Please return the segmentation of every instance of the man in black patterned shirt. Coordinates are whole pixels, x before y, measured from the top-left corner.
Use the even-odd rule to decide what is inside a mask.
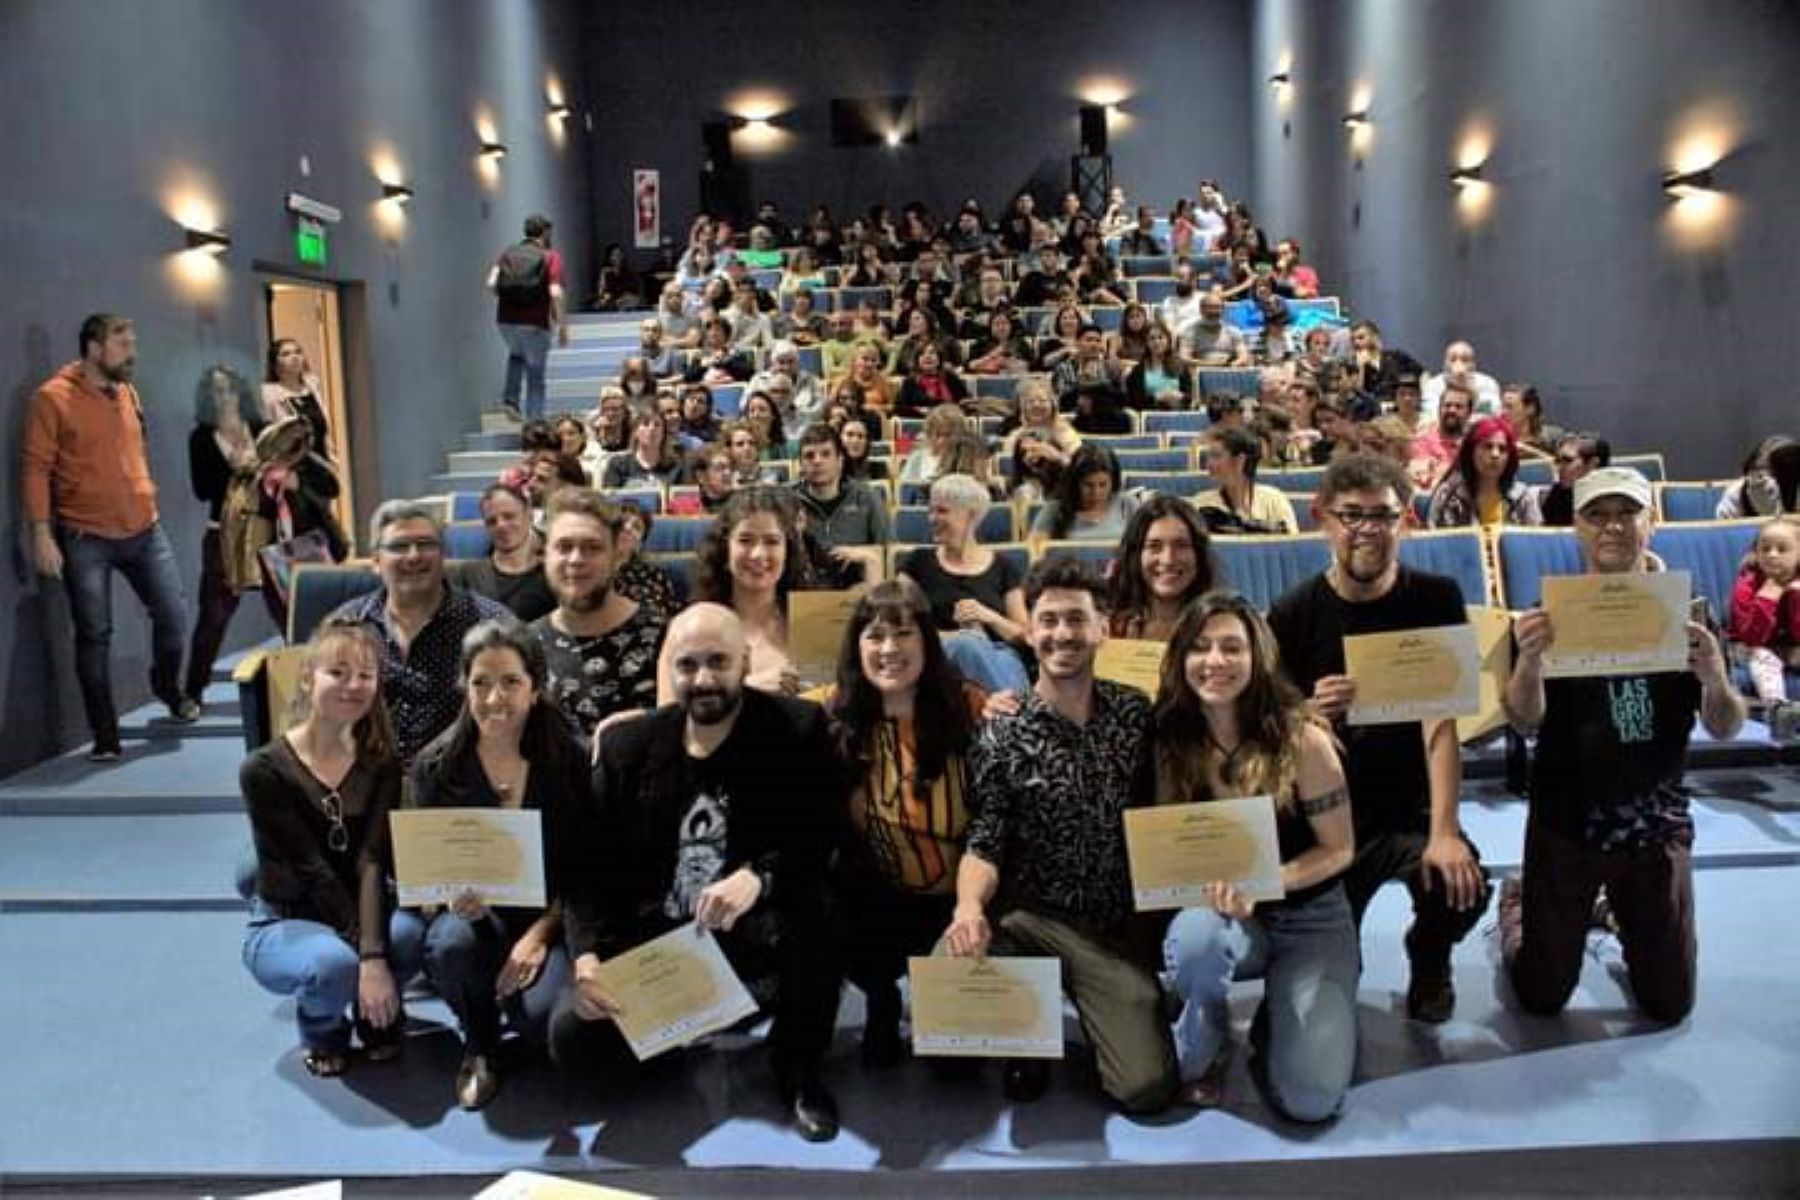
[[[549,692],[571,723],[589,737],[604,718],[623,710],[655,708],[656,667],[667,624],[661,614],[624,596],[612,587],[619,532],[627,514],[590,489],[562,488],[553,495],[546,514],[545,573],[559,606],[531,627],[545,647],[550,673]]]
[[[973,754],[972,794],[976,810],[958,872],[956,909],[945,940],[953,955],[1046,955],[1062,959],[1066,984],[1093,1049],[1103,1088],[1125,1111],[1152,1112],[1167,1106],[1177,1087],[1177,1070],[1157,976],[1162,922],[1134,913],[1121,813],[1150,800],[1149,739],[1151,707],[1141,692],[1094,678],[1095,656],[1107,633],[1098,601],[1100,584],[1077,560],[1053,556],[1036,564],[1025,580],[1030,640],[1040,662],[1040,679],[1015,716],[990,722]],[[1042,1060],[1018,1060],[1007,1066],[1006,1095],[1021,1102],[1041,1096],[1048,1079]]]

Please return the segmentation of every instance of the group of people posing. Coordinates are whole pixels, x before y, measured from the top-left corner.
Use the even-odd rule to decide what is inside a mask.
[[[1222,586],[1192,506],[1164,496],[1134,514],[1110,585],[1070,557],[1042,557],[1001,601],[1025,663],[1015,687],[982,688],[953,662],[939,606],[910,570],[861,593],[827,677],[804,679],[788,655],[790,598],[814,578],[797,504],[785,489],[749,487],[725,502],[701,556],[693,604],[666,615],[617,591],[627,514],[587,488],[558,489],[544,514],[544,572],[557,607],[527,626],[492,601],[446,583],[440,525],[427,507],[392,501],[371,528],[381,586],[318,628],[305,655],[294,725],[242,768],[259,860],[245,962],[264,987],[295,998],[307,1066],[322,1076],[398,1052],[402,991],[418,973],[457,1011],[465,1047],[455,1095],[474,1109],[500,1087],[502,1033],[510,1026],[566,1070],[623,1089],[636,1069],[599,964],[687,921],[708,929],[773,1019],[772,1062],[787,1112],[804,1137],[830,1139],[840,1122],[823,1070],[845,978],[866,995],[862,1058],[874,1070],[906,1057],[901,977],[914,954],[1055,956],[1106,1094],[1129,1113],[1220,1102],[1236,1040],[1226,1001],[1233,980],[1263,978],[1263,1000],[1247,1037],[1254,1077],[1274,1111],[1303,1122],[1339,1113],[1357,1064],[1358,925],[1378,887],[1399,879],[1411,895],[1406,1013],[1424,1023],[1448,1020],[1456,1004],[1451,952],[1487,908],[1491,883],[1459,821],[1460,759],[1453,721],[1351,727],[1344,637],[1465,621],[1457,584],[1401,566],[1397,550],[1412,485],[1393,461],[1357,453],[1331,462],[1315,501],[1333,559],[1264,615]],[[1574,990],[1595,895],[1610,899],[1638,1007],[1654,1021],[1681,1021],[1696,994],[1690,823],[1679,781],[1695,714],[1715,736],[1730,737],[1745,714],[1714,636],[1692,625],[1689,670],[1625,679],[1544,679],[1540,663],[1556,631],[1536,612],[1520,618],[1507,706],[1515,724],[1539,734],[1522,883],[1501,898],[1501,940],[1520,1005],[1554,1013]],[[398,805],[530,806],[543,812],[551,902],[545,910],[492,909],[467,896],[436,912],[395,908],[390,895],[386,813]],[[1264,795],[1276,807],[1284,897],[1255,904],[1219,880],[1203,906],[1165,914],[1134,911],[1122,813],[1137,806]],[[1576,485],[1575,524],[1587,571],[1652,571],[1650,486],[1636,473],[1608,468]],[[1155,696],[1095,676],[1098,650],[1110,635],[1167,641]],[[1004,1064],[1005,1094],[1027,1102],[1048,1085],[1041,1060]]]

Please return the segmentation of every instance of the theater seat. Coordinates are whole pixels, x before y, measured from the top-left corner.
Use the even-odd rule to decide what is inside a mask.
[[[1172,257],[1166,255],[1155,255],[1124,256],[1118,259],[1123,275],[1128,278],[1134,278],[1142,276],[1172,276],[1174,264]]]
[[[1203,411],[1147,411],[1142,414],[1142,429],[1148,433],[1161,433],[1173,431],[1192,432],[1205,431],[1210,425],[1210,417]]]
[[[912,544],[932,543],[928,508],[907,505],[896,508],[893,513],[892,538],[897,542]],[[988,509],[975,531],[977,539],[984,544],[1007,543],[1015,540],[1014,513],[1010,505],[996,504]]]
[[[1175,280],[1171,277],[1152,277],[1135,278],[1130,281],[1134,298],[1140,303],[1153,306],[1159,304],[1168,297],[1174,294]]]
[[[1555,474],[1553,462],[1548,459],[1532,458],[1521,460],[1516,477],[1518,481],[1530,485],[1547,485],[1554,482]]]
[[[474,560],[486,558],[492,549],[491,538],[482,522],[452,522],[444,528],[444,553],[446,558],[453,560]]]
[[[1757,520],[1715,521],[1660,525],[1652,535],[1651,548],[1672,570],[1687,570],[1692,574],[1695,594],[1707,598],[1713,621],[1721,623],[1726,619],[1732,590],[1745,558],[1752,548],[1761,522]]]
[[[1220,570],[1221,584],[1243,595],[1265,613],[1275,601],[1289,590],[1323,571],[1331,560],[1329,546],[1321,536],[1250,536],[1214,538],[1210,544]]]
[[[1542,576],[1576,574],[1583,570],[1578,544],[1572,531],[1565,529],[1549,529],[1502,527],[1498,535],[1497,551],[1503,595],[1508,608],[1517,611],[1532,608],[1542,600]]]
[[[1323,467],[1297,468],[1259,472],[1257,482],[1292,495],[1312,496],[1316,492],[1325,471]]]
[[[675,584],[679,602],[684,606],[694,598],[697,566],[696,556],[691,553],[647,553],[643,555],[644,560],[659,567],[667,573]]]
[[[1071,557],[1086,564],[1103,578],[1110,580],[1114,566],[1115,543],[1110,542],[1064,540],[1060,541],[1046,541],[1038,547],[1037,559],[1059,556]]]
[[[481,494],[476,492],[455,492],[450,495],[448,509],[448,521],[453,522],[479,521],[483,518],[480,508]]]
[[[654,554],[691,553],[697,549],[701,540],[714,523],[712,516],[663,516],[653,522],[644,544],[645,551]]]
[[[1116,453],[1130,451],[1163,450],[1165,447],[1160,433],[1137,433],[1133,434],[1090,434],[1084,436],[1084,442],[1107,448]]]
[[[1123,470],[1142,472],[1177,472],[1189,470],[1192,466],[1192,456],[1188,448],[1178,450],[1156,449],[1131,449],[1114,451]]]
[[[662,512],[664,507],[664,499],[662,491],[656,488],[619,488],[617,489],[600,489],[601,495],[606,499],[616,504],[633,504],[641,511],[657,514]]]
[[[300,564],[295,568],[289,605],[287,639],[291,646],[305,642],[323,619],[342,604],[379,587],[379,580],[369,560],[356,560],[341,564]]]
[[[1227,394],[1254,398],[1260,394],[1261,382],[1261,372],[1253,368],[1218,368],[1204,367],[1197,369],[1196,375],[1200,396],[1205,397]]]
[[[1217,486],[1215,481],[1205,472],[1148,472],[1128,471],[1123,473],[1123,486],[1125,490],[1143,490],[1190,499],[1199,493]]]
[[[1665,481],[1667,476],[1663,458],[1660,453],[1649,453],[1619,456],[1615,456],[1610,460],[1613,467],[1625,467],[1637,470],[1653,483]]]
[[[1418,532],[1402,537],[1399,543],[1399,555],[1402,563],[1411,568],[1449,577],[1459,583],[1466,605],[1488,605],[1493,599],[1485,550],[1480,532],[1476,527]]]
[[[1687,482],[1666,482],[1657,485],[1658,506],[1662,519],[1669,522],[1714,521],[1718,504],[1728,485],[1721,483]]]

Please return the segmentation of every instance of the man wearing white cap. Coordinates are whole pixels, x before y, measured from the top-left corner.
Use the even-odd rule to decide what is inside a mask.
[[[1650,1019],[1673,1025],[1692,1009],[1696,987],[1696,948],[1691,863],[1693,824],[1680,784],[1695,712],[1713,738],[1735,736],[1746,716],[1745,705],[1731,684],[1719,642],[1703,623],[1689,621],[1687,669],[1631,676],[1544,679],[1544,656],[1555,640],[1550,616],[1540,608],[1519,616],[1515,627],[1516,655],[1504,702],[1515,729],[1538,734],[1521,882],[1504,885],[1499,906],[1502,949],[1520,1005],[1537,1014],[1561,1011],[1579,978],[1593,903],[1604,886],[1617,925],[1636,1005]],[[1592,471],[1575,482],[1574,525],[1587,573],[1627,574],[1663,569],[1647,548],[1653,523],[1651,484],[1635,470],[1608,467]]]

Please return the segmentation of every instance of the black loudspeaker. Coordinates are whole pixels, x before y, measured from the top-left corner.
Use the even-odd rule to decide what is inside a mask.
[[[1106,154],[1108,146],[1107,112],[1104,106],[1091,104],[1080,107],[1080,131],[1081,151],[1083,155],[1092,157]]]
[[[702,124],[702,136],[706,169],[714,171],[726,171],[733,167],[734,159],[731,141],[731,125],[724,121],[713,121]]]

